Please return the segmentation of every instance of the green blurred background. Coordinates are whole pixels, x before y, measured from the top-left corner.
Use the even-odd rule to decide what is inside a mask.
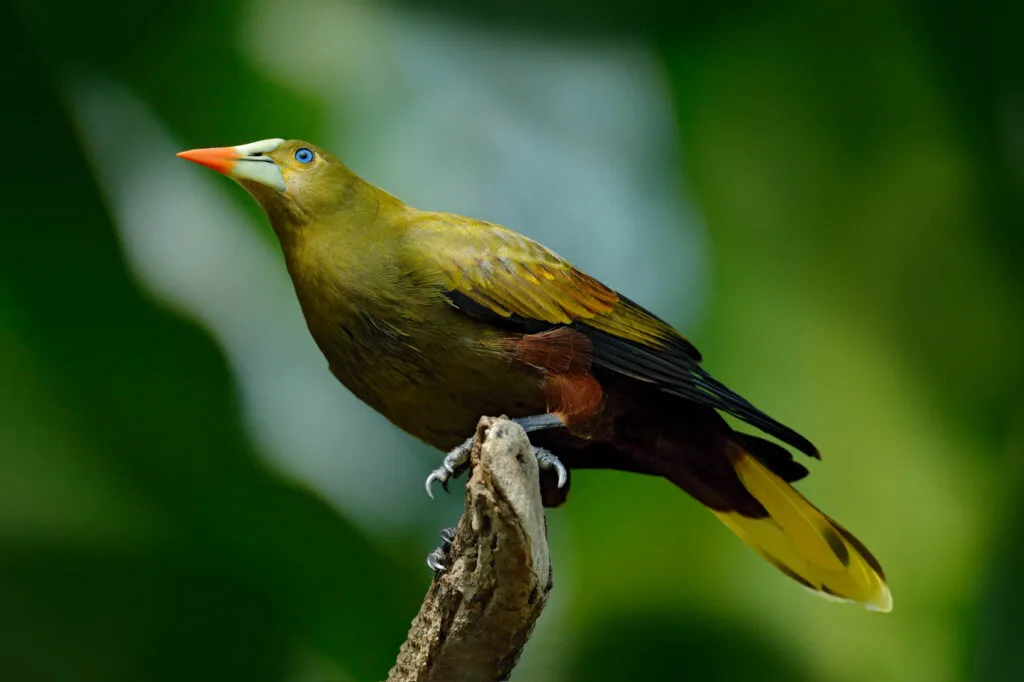
[[[3,238],[0,242],[0,680],[324,682],[383,679],[430,580],[422,558],[460,512],[461,494],[430,503],[420,485],[440,456],[397,432],[335,384],[305,330],[271,233],[253,202],[229,181],[174,158],[176,150],[282,136],[310,139],[334,151],[358,172],[413,204],[498,221],[532,235],[676,324],[703,350],[710,370],[771,414],[805,432],[825,454],[800,489],[860,536],[886,566],[896,606],[888,616],[812,598],[757,558],[704,510],[663,481],[602,471],[577,475],[569,505],[548,514],[557,588],[514,679],[539,682],[630,679],[981,682],[1023,679],[1024,441],[1024,61],[1019,59],[1020,3],[891,2],[533,2],[278,0],[65,3],[19,0],[0,7],[4,72]]]

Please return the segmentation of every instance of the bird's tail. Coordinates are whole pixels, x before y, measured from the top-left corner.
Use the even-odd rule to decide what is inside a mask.
[[[749,518],[734,512],[715,512],[718,517],[742,539],[783,572],[810,590],[827,598],[860,603],[873,610],[887,612],[891,610],[892,600],[881,566],[864,545],[845,529],[820,511],[790,485],[747,452],[736,448],[730,456],[737,475],[750,494],[758,500],[768,513],[766,518]]]

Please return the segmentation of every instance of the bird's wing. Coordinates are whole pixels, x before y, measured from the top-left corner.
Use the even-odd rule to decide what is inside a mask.
[[[695,347],[667,323],[575,267],[546,247],[517,233],[497,225],[444,214],[429,214],[409,231],[411,250],[427,271],[436,273],[450,303],[462,312],[499,327],[525,334],[536,334],[567,326],[585,335],[591,343],[592,364],[652,384],[667,392],[729,413],[817,458],[817,450],[805,438],[768,416],[708,374],[699,364],[702,358]]]

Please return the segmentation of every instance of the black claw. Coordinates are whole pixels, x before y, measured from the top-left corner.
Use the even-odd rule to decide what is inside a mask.
[[[442,541],[442,548],[446,550],[449,549],[454,541],[456,534],[456,527],[450,527],[442,530],[440,534]]]
[[[428,566],[436,575],[445,572],[447,569],[444,564],[447,558],[447,551],[442,548],[437,548],[428,554],[426,561]]]
[[[443,481],[442,480],[441,486],[445,493],[450,494],[451,492],[449,486],[449,480],[447,479]]]
[[[456,535],[456,528],[450,527],[442,530],[440,534],[442,545],[429,553],[426,560],[428,567],[437,575],[439,575],[447,570],[448,554]]]

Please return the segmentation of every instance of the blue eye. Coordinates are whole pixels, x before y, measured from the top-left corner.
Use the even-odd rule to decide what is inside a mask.
[[[295,159],[301,163],[307,164],[313,161],[314,153],[310,149],[306,148],[299,148],[294,155]]]

